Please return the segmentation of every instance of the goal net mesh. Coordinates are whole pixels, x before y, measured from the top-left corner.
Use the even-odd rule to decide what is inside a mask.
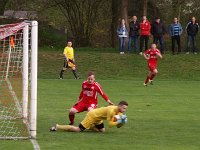
[[[22,89],[23,89],[22,85],[23,59],[23,27],[27,24],[23,22],[24,23],[20,23],[5,25],[0,25],[0,139],[12,139],[29,138],[28,119],[24,119],[22,113]],[[29,30],[29,36],[30,34],[30,28]],[[30,47],[29,52],[30,54]]]

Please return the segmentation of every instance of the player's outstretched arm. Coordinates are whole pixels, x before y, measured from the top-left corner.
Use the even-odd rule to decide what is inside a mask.
[[[149,58],[145,52],[143,55],[146,60],[150,59]]]
[[[110,104],[108,105],[114,105],[114,103],[109,100],[106,101]]]
[[[157,56],[162,59],[162,57],[161,53],[157,53]]]
[[[117,126],[119,123],[118,122],[114,120],[114,117],[113,120],[108,121],[108,126],[111,127]]]

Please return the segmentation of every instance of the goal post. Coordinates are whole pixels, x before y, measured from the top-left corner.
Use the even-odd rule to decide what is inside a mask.
[[[17,139],[36,138],[37,124],[37,90],[38,50],[38,21],[26,21],[24,22],[4,25],[0,25],[0,139]]]
[[[36,138],[36,129],[37,123],[36,125],[37,119],[37,76],[38,56],[38,23],[35,21],[33,21],[31,25],[32,25],[31,33],[32,31],[31,38],[31,50],[32,48],[31,54],[32,58],[31,59],[31,104],[30,113],[31,111],[30,120],[30,127],[31,137]]]

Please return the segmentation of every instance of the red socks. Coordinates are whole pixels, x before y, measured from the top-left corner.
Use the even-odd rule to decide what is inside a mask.
[[[148,75],[144,83],[147,84],[150,78]]]
[[[73,115],[69,114],[70,125],[73,125],[74,123],[74,121],[75,115]]]
[[[152,80],[153,80],[153,78],[157,75],[154,74],[153,73],[149,79]]]

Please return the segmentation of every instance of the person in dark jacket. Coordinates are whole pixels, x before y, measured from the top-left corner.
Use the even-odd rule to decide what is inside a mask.
[[[164,35],[166,31],[164,26],[162,22],[161,22],[159,17],[157,17],[155,21],[152,25],[151,32],[153,36],[153,43],[155,43],[157,45],[159,41],[160,45],[160,49],[162,54],[164,53],[164,46],[163,46],[164,44],[164,40],[163,35]]]
[[[169,33],[171,37],[172,41],[172,53],[174,56],[175,52],[175,42],[177,42],[178,48],[178,52],[177,54],[181,52],[181,42],[180,42],[182,31],[182,27],[180,23],[178,22],[178,18],[175,17],[172,24],[169,26]]]
[[[197,22],[196,23],[196,18],[194,17],[192,17],[190,22],[188,23],[186,27],[187,37],[187,50],[186,54],[189,54],[190,49],[190,45],[191,43],[189,42],[192,42],[192,52],[195,54],[197,54],[196,41],[196,36],[198,32],[199,28],[199,26]]]
[[[128,50],[129,54],[131,52],[131,48],[132,40],[134,41],[134,47],[135,53],[138,53],[138,43],[139,31],[140,25],[138,21],[137,22],[137,17],[135,16],[133,16],[133,20],[130,22],[129,27],[130,28],[129,35]]]

